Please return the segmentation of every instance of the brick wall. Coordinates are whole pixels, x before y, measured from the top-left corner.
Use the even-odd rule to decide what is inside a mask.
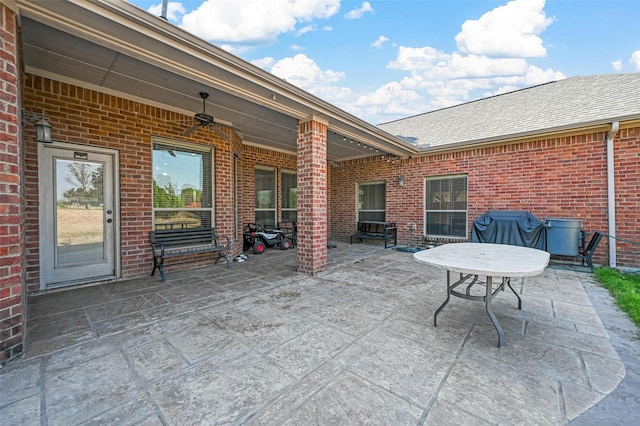
[[[636,128],[621,129],[614,142],[614,159],[616,171],[615,181],[616,185],[616,236],[618,237],[616,250],[617,266],[627,266],[640,267],[640,245],[628,243],[632,241],[638,243],[640,239],[640,127]]]
[[[23,178],[20,167],[23,162],[23,153],[18,122],[20,114],[19,107],[19,78],[16,23],[16,13],[0,2],[0,71],[3,75],[0,79],[0,151],[0,365],[20,355],[23,347],[24,319],[23,315],[24,299],[23,294],[24,278],[24,232],[25,226],[23,212],[24,205]]]
[[[123,277],[134,277],[148,275],[152,266],[148,236],[152,226],[152,172],[151,167],[152,135],[215,146],[216,225],[220,234],[233,236],[233,155],[239,153],[242,148],[240,137],[232,133],[230,142],[223,140],[207,129],[198,129],[188,137],[181,136],[193,117],[179,114],[118,97],[27,74],[23,77],[24,109],[35,111],[44,110],[51,123],[53,140],[118,150],[120,163],[120,216],[122,272]],[[25,126],[27,205],[26,213],[28,224],[26,233],[27,257],[27,282],[29,291],[37,291],[39,286],[38,171],[37,149],[33,126]],[[195,267],[198,263],[166,268],[168,270]],[[233,251],[235,255],[242,247],[236,242]]]
[[[325,270],[327,263],[328,216],[327,193],[328,180],[327,175],[327,125],[316,121],[309,121],[298,124],[297,159],[298,182],[298,269],[312,275]]]
[[[472,149],[464,151],[428,155],[389,164],[379,157],[345,162],[334,168],[330,183],[333,219],[330,225],[330,237],[346,241],[355,228],[356,218],[356,189],[359,182],[382,180],[387,181],[387,220],[398,222],[400,244],[409,243],[409,230],[406,224],[415,223],[418,236],[424,232],[424,178],[468,173],[469,235],[472,221],[488,210],[527,210],[539,218],[552,217],[582,219],[584,230],[608,232],[606,158],[606,133],[597,133],[517,143],[501,146]],[[618,237],[636,241],[640,240],[640,199],[638,193],[640,167],[640,128],[622,129],[615,139]],[[618,265],[639,267],[639,247],[619,241],[618,246]],[[603,240],[594,258],[600,263],[606,263],[608,258],[607,240]],[[396,180],[399,175],[407,176],[404,186],[399,188]]]

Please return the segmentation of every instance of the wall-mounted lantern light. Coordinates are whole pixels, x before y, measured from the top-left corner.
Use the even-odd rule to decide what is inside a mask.
[[[51,132],[52,126],[46,121],[43,113],[42,117],[39,121],[35,123],[36,133],[36,141],[43,143],[52,143]]]
[[[41,115],[31,112],[27,111],[23,111],[23,120],[27,120],[33,122],[38,119],[34,124],[36,131],[36,141],[43,143],[52,143],[52,134],[51,132],[52,128],[45,116],[43,110]]]

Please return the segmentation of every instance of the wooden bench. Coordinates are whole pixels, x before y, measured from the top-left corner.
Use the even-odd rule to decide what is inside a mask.
[[[198,253],[209,252],[217,252],[216,265],[220,258],[224,258],[227,264],[227,268],[231,269],[231,263],[229,257],[231,242],[229,237],[221,237],[216,234],[215,228],[202,228],[192,228],[161,230],[150,231],[149,236],[152,250],[154,267],[151,276],[154,276],[156,269],[160,271],[162,282],[165,282],[164,266],[166,258],[189,255]],[[198,259],[190,259],[175,263],[185,263],[200,260]],[[220,244],[220,238],[226,238],[226,245]]]
[[[359,221],[357,225],[357,232],[351,236],[351,244],[353,244],[354,239],[365,240],[384,240],[385,248],[397,246],[397,227],[395,222]],[[393,241],[393,246],[388,244]]]

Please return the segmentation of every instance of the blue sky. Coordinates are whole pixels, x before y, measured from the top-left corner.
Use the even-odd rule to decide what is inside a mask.
[[[190,0],[179,2],[169,1],[167,17],[174,24],[373,124],[377,124],[571,76],[640,71],[640,0],[502,0],[388,0],[374,1],[306,0]],[[134,5],[160,16],[162,0],[130,0]]]

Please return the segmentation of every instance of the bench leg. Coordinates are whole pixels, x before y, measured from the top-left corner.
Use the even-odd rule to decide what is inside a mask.
[[[153,258],[154,266],[151,275],[152,276],[154,276],[156,269],[160,271],[161,277],[162,282],[166,282],[163,268],[164,258],[160,257],[155,257]]]
[[[231,269],[231,262],[229,256],[229,247],[227,247],[223,254],[222,250],[218,252],[218,256],[216,259],[215,264],[217,264],[220,259],[224,257],[228,269]]]

